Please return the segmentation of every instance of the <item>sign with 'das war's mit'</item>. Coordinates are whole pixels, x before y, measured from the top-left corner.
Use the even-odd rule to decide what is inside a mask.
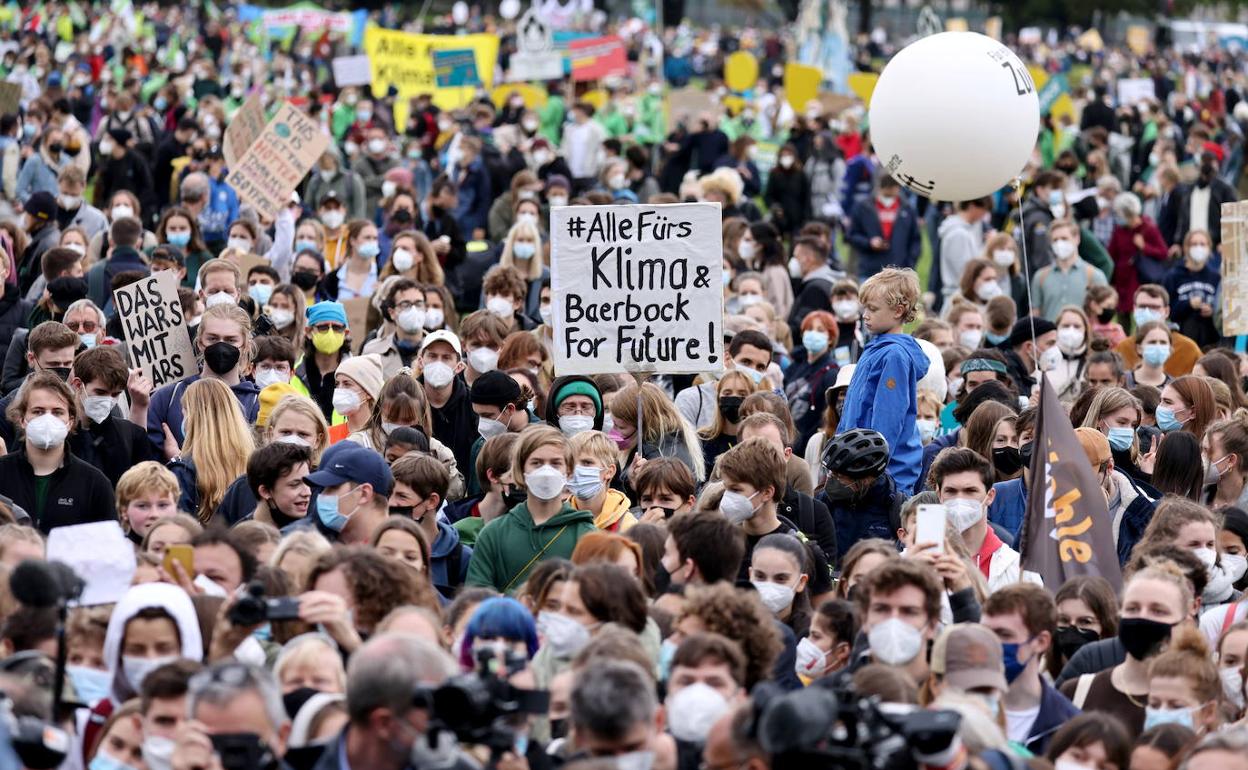
[[[611,372],[685,373],[720,372],[724,367],[721,215],[718,203],[557,207],[551,211],[553,325],[556,373],[560,375]]]

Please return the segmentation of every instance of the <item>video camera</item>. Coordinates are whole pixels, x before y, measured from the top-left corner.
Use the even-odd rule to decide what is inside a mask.
[[[286,597],[266,598],[264,584],[258,581],[248,583],[246,595],[240,597],[227,612],[227,618],[233,626],[248,627],[262,624],[271,621],[282,621],[297,620],[299,616],[299,597]]]
[[[490,749],[492,767],[507,751],[515,751],[518,732],[526,715],[545,715],[549,708],[549,692],[541,690],[528,690],[516,687],[508,681],[510,676],[524,669],[527,664],[525,655],[509,650],[501,654],[494,647],[476,650],[476,671],[453,677],[436,689],[418,691],[414,697],[414,705],[431,711],[430,745],[437,747],[436,753],[441,755],[450,733],[459,744],[486,746]]]
[[[882,704],[877,697],[862,698],[853,689],[848,677],[834,677],[798,691],[786,693],[769,684],[760,686],[753,695],[754,715],[751,732],[762,748],[772,758],[772,766],[793,770],[823,770],[831,766],[848,770],[915,770],[922,766],[949,766],[962,750],[959,735],[961,716],[954,711],[926,710],[904,704]]]

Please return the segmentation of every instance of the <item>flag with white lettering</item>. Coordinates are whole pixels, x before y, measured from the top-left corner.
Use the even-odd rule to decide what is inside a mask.
[[[1039,574],[1044,584],[1054,590],[1068,579],[1078,575],[1100,575],[1119,590],[1122,579],[1105,496],[1096,472],[1091,466],[1068,417],[1046,377],[1042,382],[1030,472],[1030,488],[1021,545],[1022,569]]]

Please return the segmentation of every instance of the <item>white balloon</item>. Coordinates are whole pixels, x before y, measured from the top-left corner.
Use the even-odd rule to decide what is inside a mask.
[[[461,25],[467,22],[469,17],[469,9],[467,3],[462,0],[458,0],[452,7],[452,18],[455,23]]]
[[[518,16],[521,8],[521,4],[520,0],[502,0],[499,7],[500,14],[504,19],[509,20],[513,19]]]
[[[960,201],[987,196],[1014,180],[1026,165],[1038,138],[1040,116],[1037,89],[1023,62],[1006,45],[974,32],[944,32],[920,39],[900,51],[885,67],[872,94],[869,121],[871,141],[882,165],[905,187],[934,200]]]

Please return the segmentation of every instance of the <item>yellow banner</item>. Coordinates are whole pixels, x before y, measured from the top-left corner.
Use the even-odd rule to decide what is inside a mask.
[[[370,58],[373,95],[383,97],[391,85],[397,89],[399,97],[395,105],[396,130],[403,131],[406,125],[407,99],[421,93],[429,93],[440,108],[453,109],[466,105],[472,98],[475,87],[453,87],[441,88],[437,86],[432,50],[473,50],[480,79],[487,90],[492,87],[500,39],[494,35],[478,34],[457,36],[414,34],[370,26],[365,31],[363,42],[364,51]]]

